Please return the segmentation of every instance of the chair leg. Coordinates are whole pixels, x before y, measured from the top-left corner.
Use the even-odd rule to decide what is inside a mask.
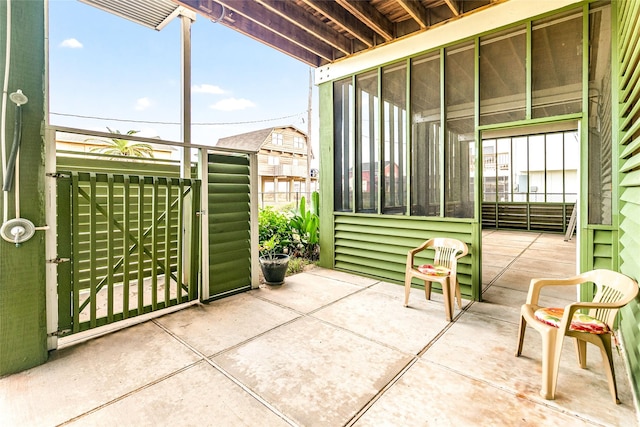
[[[611,342],[611,335],[609,334],[598,335],[600,339],[597,344],[601,351],[605,372],[607,376],[610,393],[615,403],[620,404],[617,392],[617,387],[615,379],[615,374]]]
[[[527,323],[524,317],[521,314],[519,324],[518,341],[517,350],[515,355],[518,357],[520,356],[522,351],[526,328]]]
[[[575,338],[575,344],[578,362],[579,366],[584,370],[587,366],[587,361],[586,342],[577,338]]]
[[[424,281],[424,285],[425,295],[426,300],[430,300],[431,292],[431,282],[429,281]]]
[[[457,301],[458,306],[461,310],[462,308],[461,297],[461,293],[459,283],[457,279],[456,278],[455,285],[455,293]]]
[[[408,307],[408,304],[411,287],[412,276],[409,274],[405,274],[405,294],[404,307]]]
[[[451,280],[450,276],[443,285],[445,284],[448,286],[449,290],[449,299],[448,303],[450,308],[450,311],[452,318],[455,314],[455,306],[458,292],[457,291],[457,284],[456,282]],[[459,303],[457,307],[461,308]]]
[[[450,284],[450,280],[446,280],[441,283],[444,299],[445,315],[447,321],[451,321],[453,316],[453,298],[451,294]]]
[[[557,333],[557,328],[550,328],[541,332],[542,340],[542,385],[540,393],[542,397],[548,400],[554,400],[557,382],[557,378],[564,335]]]

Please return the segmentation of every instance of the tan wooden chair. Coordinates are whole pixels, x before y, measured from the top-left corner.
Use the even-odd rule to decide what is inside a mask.
[[[413,277],[423,280],[425,285],[425,296],[428,301],[431,295],[431,283],[436,282],[441,284],[443,292],[446,320],[451,321],[453,316],[454,308],[454,294],[457,299],[458,305],[461,309],[461,296],[457,274],[457,260],[468,254],[468,248],[465,243],[456,239],[446,238],[434,238],[428,240],[418,247],[408,251],[405,274],[405,297],[404,306],[407,307]],[[432,248],[435,252],[432,265],[415,266],[415,259],[416,253]]]
[[[555,395],[559,365],[564,335],[575,338],[578,361],[581,368],[586,368],[586,342],[592,343],[600,349],[612,397],[616,403],[620,403],[617,392],[612,354],[611,340],[614,322],[618,309],[634,299],[638,293],[638,286],[635,281],[622,274],[607,270],[593,270],[574,277],[563,279],[532,279],[528,293],[526,304],[522,305],[516,356],[521,355],[527,323],[542,335],[542,386],[540,394],[546,399],[553,400]],[[578,302],[570,304],[563,308],[547,308],[539,306],[539,298],[542,288],[548,286],[572,286],[593,281],[597,290],[593,302]],[[588,309],[587,315],[577,311],[582,309]]]

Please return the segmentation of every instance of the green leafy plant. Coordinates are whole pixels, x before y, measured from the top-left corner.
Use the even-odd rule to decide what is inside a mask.
[[[292,232],[289,223],[289,218],[285,213],[274,210],[272,207],[265,207],[259,211],[258,219],[259,231],[259,237],[260,247],[263,248],[267,243],[267,247],[271,245],[270,240],[274,246],[270,250],[274,253],[288,253],[292,238],[291,237]]]
[[[276,240],[278,236],[274,235],[269,239],[261,242],[259,249],[260,253],[260,256],[266,259],[271,260],[276,259],[276,253],[280,253],[275,250],[279,247],[279,242]]]
[[[295,249],[301,256],[311,259],[317,259],[319,246],[319,196],[319,192],[312,192],[308,210],[305,197],[301,198],[298,208],[294,214],[290,221],[290,226],[293,232],[292,236]]]

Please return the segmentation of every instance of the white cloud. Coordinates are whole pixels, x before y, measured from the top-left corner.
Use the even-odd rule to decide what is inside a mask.
[[[227,92],[218,86],[207,84],[202,84],[200,85],[193,85],[192,88],[192,92],[195,93],[204,93],[217,95],[218,94],[223,94]]]
[[[82,48],[83,44],[76,39],[74,38],[68,38],[70,39],[65,39],[60,45],[60,47],[76,49],[77,48]]]
[[[228,98],[217,102],[209,107],[216,110],[227,111],[231,111],[242,110],[256,106],[252,101],[246,99]]]
[[[151,105],[151,101],[146,97],[142,97],[144,98],[139,98],[136,102],[136,104],[135,109],[139,111],[145,110],[146,109]]]

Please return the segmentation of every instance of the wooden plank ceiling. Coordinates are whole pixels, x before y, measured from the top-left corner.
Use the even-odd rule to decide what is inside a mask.
[[[506,0],[273,0],[172,0],[178,4],[187,7],[206,17],[263,43],[314,67],[318,67],[352,55],[393,41],[402,37],[420,32],[477,10]]]

